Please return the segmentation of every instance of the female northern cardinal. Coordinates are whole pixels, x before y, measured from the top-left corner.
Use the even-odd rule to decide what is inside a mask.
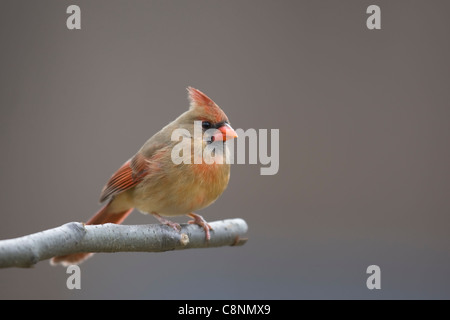
[[[176,129],[185,129],[189,131],[191,139],[187,140],[192,145],[200,146],[204,150],[207,145],[215,140],[225,141],[237,137],[236,133],[229,124],[228,118],[218,105],[202,92],[189,86],[188,93],[191,108],[150,138],[132,158],[123,164],[107,183],[101,193],[100,202],[107,201],[109,202],[85,224],[121,223],[135,208],[144,213],[150,213],[158,219],[161,223],[166,224],[175,229],[180,231],[180,225],[160,216],[170,216],[187,215],[193,218],[189,223],[199,224],[205,231],[207,240],[209,241],[211,228],[201,216],[192,212],[206,207],[212,203],[220,196],[227,186],[230,173],[230,165],[223,161],[217,161],[211,164],[205,163],[202,158],[199,165],[194,159],[195,152],[191,153],[192,160],[190,164],[182,163],[177,165],[171,160],[172,148],[180,141],[171,141],[172,132]],[[52,258],[51,263],[67,265],[81,263],[93,253],[77,253]],[[203,133],[212,128],[218,129],[217,133],[206,140],[204,134],[197,138],[194,133],[194,125],[195,121],[201,121]],[[215,154],[216,159],[221,156],[224,154]]]

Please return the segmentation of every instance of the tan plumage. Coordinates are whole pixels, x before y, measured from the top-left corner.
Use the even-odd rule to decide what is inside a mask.
[[[172,132],[176,129],[187,129],[191,134],[192,140],[182,140],[190,143],[193,152],[195,146],[199,146],[204,149],[208,143],[203,137],[198,141],[194,141],[194,121],[200,121],[204,124],[210,124],[221,132],[221,140],[225,141],[237,136],[233,129],[229,126],[227,116],[212,100],[199,90],[189,87],[188,91],[191,108],[150,138],[132,158],[123,164],[111,178],[102,190],[100,201],[109,201],[87,224],[120,223],[129,215],[134,207],[143,213],[153,214],[158,220],[178,230],[180,226],[162,217],[167,216],[187,215],[195,219],[189,223],[195,223],[204,228],[207,241],[210,236],[210,227],[203,218],[192,212],[208,206],[216,200],[227,187],[230,174],[230,165],[225,163],[221,164],[216,163],[208,164],[203,161],[199,164],[194,163],[195,152],[191,153],[191,164],[174,164],[171,158],[172,147],[181,142],[171,140]],[[73,264],[80,263],[92,254],[86,253],[53,257],[51,263]]]

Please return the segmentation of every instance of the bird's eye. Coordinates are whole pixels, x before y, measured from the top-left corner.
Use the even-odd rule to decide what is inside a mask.
[[[202,123],[202,127],[203,129],[207,129],[211,128],[211,123],[207,121],[203,121]]]

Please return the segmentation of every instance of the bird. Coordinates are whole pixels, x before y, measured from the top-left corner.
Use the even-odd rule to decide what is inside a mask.
[[[207,207],[217,200],[227,187],[230,176],[230,164],[225,159],[228,148],[227,141],[237,138],[237,133],[231,126],[228,118],[224,112],[214,101],[201,91],[192,87],[188,87],[189,108],[176,119],[164,127],[145,142],[141,148],[114,173],[103,188],[100,197],[100,203],[106,203],[94,216],[84,224],[95,225],[109,223],[120,224],[135,208],[142,213],[152,215],[161,223],[180,232],[180,224],[171,221],[168,217],[186,215],[192,218],[188,223],[199,225],[205,231],[205,241],[209,241],[211,227],[204,218],[193,212]],[[50,262],[52,265],[61,264],[65,266],[81,263],[94,254],[83,252],[53,257]],[[189,144],[191,152],[189,161],[174,164],[172,151],[177,144]],[[222,143],[223,149],[217,148],[212,153],[216,160],[222,160],[213,162],[195,158],[203,153],[195,153],[199,147],[204,151],[213,144]],[[176,130],[190,134],[181,141],[172,139],[172,134]],[[201,124],[201,135],[195,135],[195,124]]]

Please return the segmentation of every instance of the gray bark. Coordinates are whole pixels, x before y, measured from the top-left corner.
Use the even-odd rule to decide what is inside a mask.
[[[204,229],[196,225],[182,224],[180,233],[165,225],[119,225],[115,224],[87,225],[77,222],[70,222],[59,227],[17,238],[0,241],[0,268],[17,267],[29,267],[40,261],[49,259],[55,256],[81,252],[160,252],[172,250],[179,250],[193,248],[203,248],[238,245],[243,245],[247,239],[242,238],[247,231],[247,223],[243,220],[238,218],[208,223],[212,226],[210,241],[206,241]]]

